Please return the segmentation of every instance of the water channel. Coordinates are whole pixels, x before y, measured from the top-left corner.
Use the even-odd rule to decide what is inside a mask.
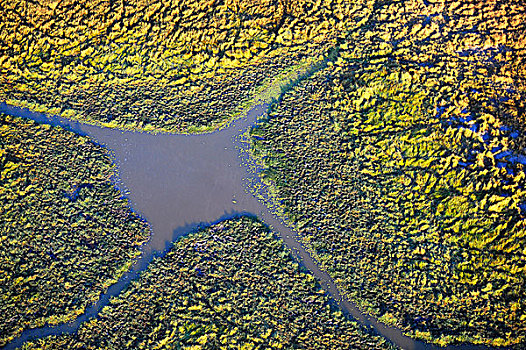
[[[149,241],[142,249],[142,254],[131,269],[94,304],[87,308],[85,313],[71,323],[26,330],[4,349],[15,349],[27,341],[51,335],[75,332],[82,323],[96,316],[112,297],[116,296],[145,269],[153,258],[163,254],[177,238],[221,220],[242,215],[254,215],[271,227],[283,240],[297,260],[320,281],[322,287],[339,307],[345,313],[365,326],[371,328],[402,349],[444,349],[405,337],[400,330],[383,325],[374,318],[360,312],[354,304],[341,296],[332,278],[322,270],[305,249],[296,233],[292,230],[290,225],[275,215],[247,189],[249,183],[258,183],[258,188],[266,188],[255,171],[249,171],[245,164],[250,162],[249,144],[243,136],[267,111],[268,103],[256,104],[229,126],[213,133],[193,135],[165,134],[152,134],[99,127],[10,106],[2,103],[0,107],[1,113],[32,119],[37,122],[60,126],[77,133],[88,136],[95,142],[106,147],[111,154],[118,170],[116,185],[125,192],[132,208],[151,225],[153,233]],[[485,349],[486,347],[459,344],[446,349]]]

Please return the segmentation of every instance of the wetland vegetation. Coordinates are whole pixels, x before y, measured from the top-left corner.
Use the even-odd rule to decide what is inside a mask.
[[[277,239],[269,229],[254,218],[241,217],[222,222],[178,240],[164,257],[154,260],[145,272],[118,297],[113,299],[97,318],[83,324],[76,334],[51,337],[25,344],[22,349],[122,349],[126,348],[145,349],[288,349],[295,348],[328,349],[387,349],[392,348],[383,338],[369,334],[357,324],[348,320],[328,302],[328,298],[312,276],[301,269],[281,240]]]
[[[265,169],[262,176],[273,186],[273,197],[283,213],[292,219],[312,254],[336,281],[342,292],[384,322],[400,326],[413,336],[441,344],[468,342],[501,345],[524,344],[526,337],[526,203],[522,124],[524,116],[524,31],[519,23],[525,8],[518,3],[473,2],[432,4],[419,1],[377,2],[369,22],[349,35],[341,45],[338,58],[328,67],[286,94],[272,110],[268,121],[252,132],[255,151]],[[517,30],[508,30],[510,22],[518,25]]]
[[[367,9],[366,4],[331,0],[271,1],[232,0],[224,1],[196,1],[188,0],[173,2],[135,0],[128,1],[86,0],[40,2],[1,0],[0,6],[4,20],[0,29],[0,99],[10,104],[118,128],[181,132],[198,132],[217,127],[232,117],[242,105],[254,97],[274,79],[292,68],[308,64],[325,55],[347,29],[349,19],[363,16]]]
[[[139,248],[149,237],[149,225],[131,211],[126,200],[114,186],[114,166],[106,150],[86,138],[60,128],[37,124],[32,121],[0,114],[0,238],[1,242],[0,259],[0,346],[4,345],[26,329],[62,323],[76,318],[128,269],[140,252]]]
[[[341,294],[384,323],[403,329],[409,336],[442,345],[466,342],[494,346],[522,347],[526,342],[526,205],[525,105],[526,10],[522,1],[436,1],[244,0],[178,1],[108,0],[54,1],[0,0],[0,101],[109,128],[172,133],[199,133],[223,127],[271,86],[290,89],[270,108],[269,117],[251,131],[252,153],[258,164],[248,163],[271,189],[270,196],[255,192],[271,209],[292,221],[303,244],[322,269],[332,277]],[[29,341],[23,348],[287,348],[388,348],[392,346],[334,310],[313,276],[301,269],[281,242],[257,219],[242,217],[225,221],[179,239],[164,257],[159,257],[95,318],[83,323],[78,332]],[[0,347],[19,336],[24,330],[67,322],[79,315],[130,267],[150,235],[149,225],[134,213],[113,180],[115,167],[107,150],[87,138],[66,130],[0,114]],[[235,206],[243,198],[226,198]]]

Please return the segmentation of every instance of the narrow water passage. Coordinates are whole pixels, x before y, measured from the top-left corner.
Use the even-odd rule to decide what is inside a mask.
[[[364,325],[369,326],[403,349],[436,349],[437,347],[407,338],[399,329],[389,328],[361,313],[353,303],[341,297],[332,278],[318,266],[302,245],[298,236],[288,225],[271,213],[265,205],[248,192],[245,184],[250,180],[264,187],[257,174],[251,172],[243,165],[242,156],[247,156],[249,144],[240,142],[240,138],[255,122],[258,117],[265,114],[269,104],[255,105],[241,118],[224,130],[208,134],[196,135],[151,134],[111,129],[88,125],[0,104],[0,112],[32,119],[38,122],[63,126],[77,133],[88,136],[112,152],[118,171],[117,185],[125,190],[133,209],[150,223],[153,233],[136,264],[92,306],[73,322],[55,327],[44,327],[25,331],[19,338],[7,345],[7,350],[19,347],[27,340],[55,334],[76,332],[82,322],[96,316],[112,297],[117,295],[148,266],[149,262],[157,255],[161,255],[177,238],[203,226],[245,213],[255,215],[276,231],[304,267],[320,280],[322,286],[336,302],[342,310]],[[452,346],[448,349],[472,349],[485,347],[463,346]]]

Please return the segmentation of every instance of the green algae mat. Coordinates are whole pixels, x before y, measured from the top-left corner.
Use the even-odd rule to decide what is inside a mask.
[[[285,349],[300,348],[323,349],[387,349],[392,348],[383,338],[369,334],[329,305],[328,299],[313,277],[301,269],[284,246],[264,225],[252,218],[242,217],[221,222],[177,241],[164,257],[154,260],[145,272],[118,297],[114,298],[98,317],[82,325],[75,335],[54,336],[25,344],[22,349],[126,349]]]

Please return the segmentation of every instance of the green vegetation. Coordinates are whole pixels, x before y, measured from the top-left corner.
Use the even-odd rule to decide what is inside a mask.
[[[129,209],[127,200],[123,198],[110,179],[114,172],[114,167],[106,151],[85,138],[64,130],[0,114],[0,346],[4,345],[25,329],[66,322],[83,313],[87,305],[93,302],[130,267],[135,257],[140,253],[139,247],[149,236],[149,227]]]
[[[293,221],[310,251],[348,297],[385,322],[404,328],[410,335],[440,344],[446,344],[466,341],[494,345],[524,344],[526,340],[526,211],[524,157],[514,153],[522,148],[524,137],[506,126],[524,121],[524,31],[507,30],[509,23],[518,23],[525,10],[517,3],[466,2],[432,4],[419,1],[376,2],[372,17],[360,29],[350,33],[333,64],[287,93],[271,113],[268,122],[252,131],[255,152],[265,170],[263,177],[272,187],[272,198]]]
[[[327,298],[313,277],[303,272],[280,241],[262,224],[250,218],[242,217],[225,221],[179,240],[164,257],[155,259],[138,280],[133,282],[119,297],[113,299],[97,318],[83,324],[75,335],[54,336],[24,345],[23,349],[47,348],[90,349],[219,349],[236,348],[241,349],[298,348],[321,349],[383,349],[391,347],[384,339],[367,333],[357,325],[331,309]]]
[[[199,132],[220,126],[235,114],[238,106],[253,98],[285,70],[317,61],[347,32],[350,25],[362,19],[368,11],[367,1],[355,3],[330,0],[271,1],[265,0],[192,1],[188,0],[173,2],[134,0],[127,1],[89,0],[46,1],[0,0],[0,6],[3,19],[0,29],[0,101],[81,120],[120,128],[183,132]]]
[[[526,344],[526,156],[522,154],[526,145],[526,10],[523,1],[401,1],[279,0],[175,1],[72,1],[38,2],[0,0],[0,101],[109,127],[176,132],[200,132],[220,127],[236,116],[241,108],[260,96],[270,96],[332,52],[331,63],[291,90],[273,108],[267,123],[252,131],[254,149],[271,189],[271,201],[294,222],[305,245],[345,295],[382,321],[403,328],[410,335],[443,345],[464,342],[511,346]],[[296,347],[329,348],[386,346],[331,310],[312,277],[301,272],[288,253],[261,224],[245,218],[223,223],[179,241],[166,257],[159,259],[96,319],[84,324],[78,334],[52,337],[26,346],[91,348],[156,347]],[[106,153],[83,136],[1,115],[0,132],[0,231],[1,346],[27,328],[63,322],[77,316],[129,267],[148,234],[147,225],[134,215],[109,180],[114,170]]]

